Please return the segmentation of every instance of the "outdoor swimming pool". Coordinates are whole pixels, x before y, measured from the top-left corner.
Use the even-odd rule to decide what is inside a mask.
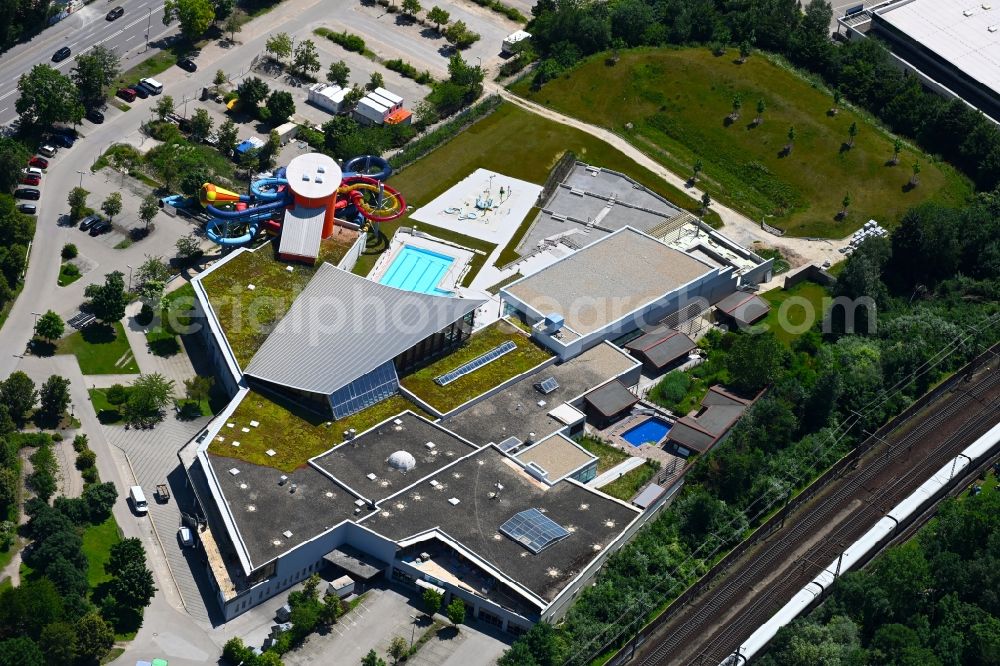
[[[621,437],[633,446],[637,447],[647,443],[656,444],[660,442],[667,434],[670,430],[671,426],[668,422],[656,417],[652,417],[622,433]]]
[[[381,284],[411,291],[434,295],[451,295],[450,291],[437,288],[439,283],[454,262],[454,258],[425,249],[405,244],[395,257],[379,281]]]

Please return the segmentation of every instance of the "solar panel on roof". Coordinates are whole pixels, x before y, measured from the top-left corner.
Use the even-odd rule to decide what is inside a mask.
[[[542,381],[537,385],[538,389],[544,394],[548,394],[554,391],[560,387],[558,382],[555,378],[550,376]]]
[[[444,386],[469,373],[487,364],[516,349],[517,345],[513,342],[509,340],[491,350],[451,371],[433,379],[440,386]]]
[[[514,515],[499,528],[500,532],[528,548],[532,553],[537,554],[556,541],[568,536],[569,532],[564,528],[547,517],[535,508],[530,508]]]
[[[499,449],[504,452],[508,452],[515,448],[521,446],[523,442],[519,438],[511,436],[505,439],[498,444]]]

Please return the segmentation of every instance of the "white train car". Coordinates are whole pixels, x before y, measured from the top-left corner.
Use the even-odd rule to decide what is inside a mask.
[[[900,502],[868,531],[846,549],[843,554],[828,565],[818,576],[808,583],[766,622],[751,634],[734,653],[721,662],[719,666],[741,666],[765,650],[778,631],[810,608],[817,599],[834,583],[837,576],[854,568],[895,534],[898,525],[920,511],[948,489],[951,480],[995,451],[1000,443],[1000,422],[947,463],[907,497]]]

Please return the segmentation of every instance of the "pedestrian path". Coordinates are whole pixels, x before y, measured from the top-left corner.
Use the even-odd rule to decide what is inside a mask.
[[[178,341],[179,351],[171,356],[160,356],[153,354],[149,347],[145,334],[155,325],[155,321],[147,326],[143,326],[136,321],[136,316],[143,306],[139,301],[129,305],[126,311],[126,318],[124,325],[126,335],[142,374],[158,373],[175,382],[175,395],[183,395],[183,382],[195,376],[195,372],[179,338]]]

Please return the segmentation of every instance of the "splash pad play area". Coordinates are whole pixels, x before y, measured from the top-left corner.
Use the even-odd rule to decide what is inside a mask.
[[[261,232],[280,237],[279,257],[314,262],[318,255],[320,241],[333,233],[335,224],[355,229],[378,229],[378,224],[401,217],[407,209],[402,194],[383,182],[393,173],[387,161],[377,156],[360,156],[345,162],[343,170],[331,157],[318,153],[310,153],[293,158],[286,167],[278,168],[273,175],[251,181],[249,194],[239,194],[206,182],[199,192],[199,202],[210,217],[206,225],[206,236],[222,247],[238,247],[250,244]]]

